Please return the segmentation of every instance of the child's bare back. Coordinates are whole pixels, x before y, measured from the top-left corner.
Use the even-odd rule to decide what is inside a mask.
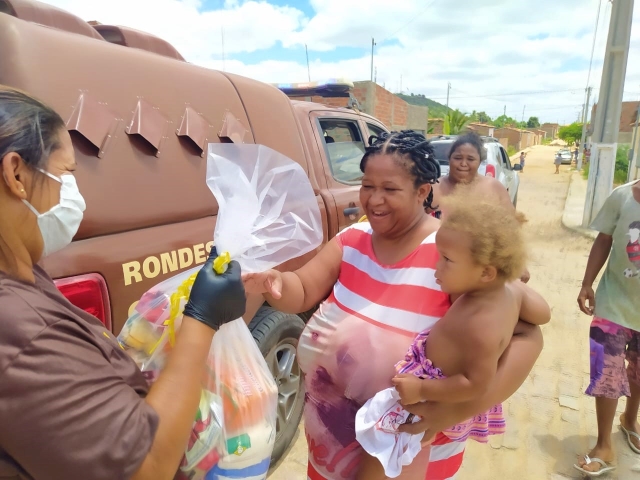
[[[510,342],[519,317],[521,299],[511,286],[504,285],[494,291],[476,295],[463,295],[457,299],[442,319],[431,329],[426,345],[426,355],[447,378],[459,374],[467,374],[472,378],[476,378],[478,382],[487,385],[497,368],[498,361]]]

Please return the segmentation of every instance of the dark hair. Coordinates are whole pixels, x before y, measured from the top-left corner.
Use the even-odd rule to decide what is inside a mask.
[[[45,168],[51,153],[61,147],[59,136],[60,131],[66,127],[65,123],[58,113],[38,100],[21,91],[2,86],[0,86],[0,163],[6,154],[13,152],[18,153],[30,168]]]
[[[434,151],[432,146],[425,136],[412,130],[403,130],[388,133],[384,132],[377,136],[370,136],[368,141],[369,145],[360,163],[360,169],[364,173],[367,161],[372,155],[381,154],[396,154],[412,162],[410,173],[414,178],[414,184],[416,188],[424,184],[436,184],[440,175],[440,166],[434,155]],[[424,207],[432,209],[433,191],[431,190],[424,202]]]
[[[452,145],[449,154],[449,161],[456,150],[463,145],[468,144],[475,148],[477,150],[481,162],[486,160],[487,154],[483,141],[479,135],[474,132],[470,132],[465,134],[458,137]]]

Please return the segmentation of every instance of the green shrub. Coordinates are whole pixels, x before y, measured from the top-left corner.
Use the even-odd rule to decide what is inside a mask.
[[[620,185],[627,182],[628,167],[629,163],[628,156],[630,145],[626,144],[618,145],[616,154],[616,158],[614,174],[614,185]],[[582,172],[583,178],[588,179],[590,164],[584,164]]]
[[[514,155],[518,152],[516,148],[512,145],[508,145],[507,150],[507,152],[509,156],[510,157]]]

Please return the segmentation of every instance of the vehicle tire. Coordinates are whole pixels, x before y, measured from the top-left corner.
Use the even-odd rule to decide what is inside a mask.
[[[296,315],[283,313],[268,306],[263,306],[258,311],[250,323],[249,328],[266,361],[278,387],[278,402],[275,445],[272,457],[272,465],[276,463],[287,450],[297,431],[303,412],[305,392],[302,373],[297,363],[297,348],[299,338],[305,326],[303,320]]]

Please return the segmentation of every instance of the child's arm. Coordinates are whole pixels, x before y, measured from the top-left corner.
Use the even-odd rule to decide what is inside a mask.
[[[528,323],[535,325],[542,325],[548,323],[551,317],[550,307],[543,297],[525,284],[519,281],[515,281],[507,285],[517,297],[520,304],[520,311],[519,318]]]
[[[606,262],[611,250],[613,239],[612,235],[603,233],[599,233],[594,242],[591,249],[583,279],[581,289],[578,298],[579,307],[582,312],[588,315],[593,315],[595,307],[595,295],[592,287],[595,280],[600,271]]]
[[[456,402],[465,402],[484,395],[492,378],[496,372],[500,350],[495,337],[487,334],[483,327],[492,324],[476,317],[473,322],[480,327],[471,328],[457,338],[457,344],[458,354],[462,357],[461,362],[465,367],[461,373],[442,379],[421,379],[413,375],[396,375],[392,380],[401,398],[401,404],[408,405],[426,401],[455,403]]]

